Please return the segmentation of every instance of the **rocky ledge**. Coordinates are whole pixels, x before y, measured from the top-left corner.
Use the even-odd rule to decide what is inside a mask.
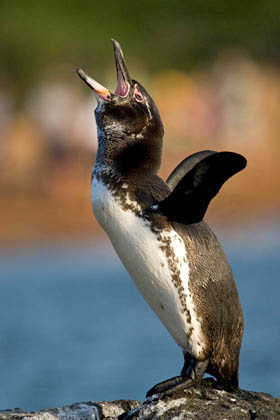
[[[101,420],[105,419],[110,420],[131,420],[135,419],[148,420],[167,419],[180,420],[184,419],[215,420],[280,420],[280,400],[268,394],[241,390],[231,393],[225,391],[216,387],[214,381],[210,379],[204,379],[201,385],[187,389],[181,391],[172,395],[161,398],[154,396],[141,403],[137,401],[127,400],[123,400],[107,402],[92,402],[78,403],[65,407],[39,411],[40,412],[24,412],[20,409],[0,411],[0,420]]]

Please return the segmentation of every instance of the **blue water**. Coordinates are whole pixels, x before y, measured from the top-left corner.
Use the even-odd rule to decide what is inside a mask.
[[[126,398],[143,400],[146,390],[157,382],[177,374],[182,366],[182,356],[180,350],[139,294],[123,267],[108,244],[97,244],[86,242],[63,247],[53,244],[24,251],[3,254],[0,258],[0,282],[1,294],[0,317],[0,409],[20,407],[24,409],[37,409],[91,400],[106,400]],[[243,229],[233,232],[218,232],[231,263],[239,289],[245,320],[245,330],[240,363],[240,384],[242,388],[267,392],[280,398],[280,257],[280,223],[274,225]]]

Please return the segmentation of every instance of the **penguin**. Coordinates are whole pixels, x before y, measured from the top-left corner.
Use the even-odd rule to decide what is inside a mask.
[[[98,102],[95,111],[98,139],[98,149],[92,175],[91,201],[94,214],[100,224],[109,237],[115,250],[141,294],[164,325],[182,351],[184,359],[183,367],[179,375],[155,385],[147,393],[147,397],[157,394],[166,395],[199,383],[205,373],[212,375],[223,389],[230,390],[238,389],[239,357],[244,327],[242,310],[237,289],[229,263],[217,238],[203,219],[210,202],[217,194],[225,181],[246,167],[246,160],[242,155],[227,151],[220,152],[209,150],[200,151],[189,156],[180,163],[165,181],[158,176],[161,161],[164,130],[159,112],[152,98],[141,84],[130,77],[120,44],[112,39],[117,73],[117,89],[112,92],[87,75],[81,68],[77,69],[78,75],[93,91]]]

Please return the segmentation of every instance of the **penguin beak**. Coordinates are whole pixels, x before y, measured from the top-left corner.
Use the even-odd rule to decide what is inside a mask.
[[[114,48],[114,53],[116,65],[117,75],[117,88],[115,92],[116,95],[123,97],[127,97],[128,93],[129,93],[131,84],[132,84],[130,76],[128,72],[124,57],[123,52],[120,45],[116,40],[112,39],[113,44]]]
[[[105,100],[109,100],[111,95],[111,92],[106,88],[90,77],[80,68],[79,69],[78,67],[77,72],[80,77],[94,92],[97,96],[97,98],[100,98]]]
[[[111,99],[114,94],[123,98],[128,96],[132,82],[128,72],[123,53],[120,45],[117,41],[112,39],[113,44],[114,48],[114,53],[116,65],[117,75],[117,87],[115,93],[113,94],[106,88],[86,74],[81,68],[77,68],[77,72],[81,79],[93,90],[96,95],[98,99],[102,99],[107,101]]]

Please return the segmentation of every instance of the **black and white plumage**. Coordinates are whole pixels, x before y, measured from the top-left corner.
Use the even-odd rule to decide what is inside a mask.
[[[238,375],[239,355],[243,331],[243,318],[237,290],[228,261],[215,235],[203,220],[204,215],[211,200],[217,193],[226,180],[246,167],[246,159],[239,154],[228,152],[202,151],[188,157],[176,167],[165,183],[157,174],[161,161],[163,127],[157,107],[150,96],[140,84],[130,78],[121,48],[117,41],[113,41],[117,72],[118,85],[114,94],[78,69],[79,76],[93,89],[99,103],[95,111],[98,132],[98,151],[92,175],[92,205],[95,216],[108,235],[116,251],[142,295],[163,323],[183,352],[185,362],[180,375],[156,385],[146,395],[171,392],[200,380],[205,372],[212,374],[222,386],[227,389],[238,387]]]

